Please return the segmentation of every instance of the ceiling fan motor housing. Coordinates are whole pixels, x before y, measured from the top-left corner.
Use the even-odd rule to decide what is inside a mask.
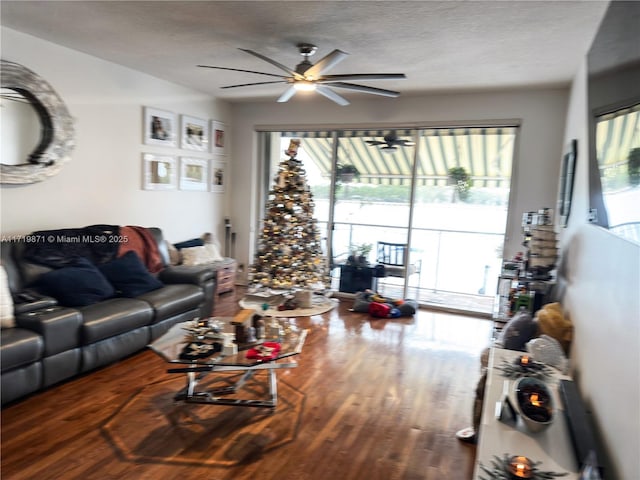
[[[297,74],[303,75],[313,64],[309,61],[309,57],[315,54],[317,50],[317,46],[310,44],[305,43],[301,43],[297,45],[297,46],[301,55],[304,57],[304,60],[297,65],[295,70]]]
[[[297,45],[297,46],[301,55],[302,55],[306,58],[315,54],[318,48],[317,46],[311,44],[305,43],[301,43]]]

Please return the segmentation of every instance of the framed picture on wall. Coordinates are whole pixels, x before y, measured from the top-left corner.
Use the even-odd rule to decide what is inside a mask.
[[[181,190],[187,190],[208,191],[208,165],[209,161],[205,159],[182,157],[180,159],[180,174],[179,185]]]
[[[570,213],[575,179],[575,168],[577,157],[577,139],[572,139],[563,156],[560,179],[559,197],[558,201],[559,207],[560,220],[563,227],[567,226]]]
[[[212,159],[210,171],[210,191],[218,193],[224,192],[227,179],[226,176],[227,175],[226,168],[226,163],[218,158],[213,160]]]
[[[142,171],[143,185],[143,190],[173,190],[177,189],[177,164],[175,156],[160,155],[152,153],[143,153]]]
[[[226,130],[226,126],[221,122],[214,120],[211,123],[211,136],[212,152],[216,154],[226,154],[226,142],[228,134]]]
[[[184,149],[198,151],[208,151],[209,136],[207,122],[208,121],[186,115],[181,115],[181,148]]]
[[[144,107],[144,143],[150,145],[157,145],[171,147],[176,147],[176,116],[174,113],[150,107]]]

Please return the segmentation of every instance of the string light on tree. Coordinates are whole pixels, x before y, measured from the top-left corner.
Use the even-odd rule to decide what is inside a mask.
[[[321,247],[319,230],[314,215],[314,207],[313,196],[306,181],[306,173],[300,160],[296,159],[297,152],[300,145],[300,140],[292,139],[285,153],[289,158],[280,162],[279,168],[268,196],[263,223],[255,259],[249,270],[250,282],[255,285],[278,289],[313,288],[323,288],[329,284],[328,271]]]

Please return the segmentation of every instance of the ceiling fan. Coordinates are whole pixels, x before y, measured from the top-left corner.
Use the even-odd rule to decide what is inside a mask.
[[[391,131],[390,133],[384,135],[383,141],[375,140],[368,140],[366,141],[370,146],[374,146],[385,145],[380,149],[386,153],[393,153],[399,147],[403,147],[414,146],[415,142],[408,140],[403,139],[399,139],[395,131]]]
[[[349,101],[334,91],[333,88],[349,90],[390,97],[398,97],[400,93],[395,91],[355,84],[345,82],[356,80],[391,80],[407,78],[404,74],[365,73],[353,74],[325,75],[327,71],[344,59],[348,54],[338,49],[334,50],[313,65],[308,59],[317,52],[317,47],[311,44],[303,43],[296,45],[304,59],[292,70],[278,62],[252,50],[240,49],[269,63],[284,71],[287,75],[277,74],[232,68],[204,65],[197,65],[200,67],[243,72],[277,77],[281,80],[250,83],[226,86],[221,88],[232,88],[279,83],[286,83],[290,86],[276,101],[281,102],[286,102],[298,91],[315,91],[342,106],[349,105]]]

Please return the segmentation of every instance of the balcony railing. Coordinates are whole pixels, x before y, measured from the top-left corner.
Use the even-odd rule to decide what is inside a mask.
[[[491,313],[501,266],[501,256],[504,234],[492,232],[419,228],[413,228],[410,247],[409,263],[421,262],[421,273],[412,275],[407,280],[407,298],[413,298],[428,304],[435,304],[449,308],[476,311],[482,313]],[[405,243],[407,236],[407,228],[391,227],[386,225],[336,222],[333,234],[334,256],[334,264],[344,263],[349,253],[349,246],[361,243],[372,243],[373,248],[367,259],[371,265],[376,263],[376,242],[380,240]],[[390,296],[403,296],[404,279],[390,278],[378,279],[378,290]],[[334,270],[334,275],[339,275],[339,270]]]

